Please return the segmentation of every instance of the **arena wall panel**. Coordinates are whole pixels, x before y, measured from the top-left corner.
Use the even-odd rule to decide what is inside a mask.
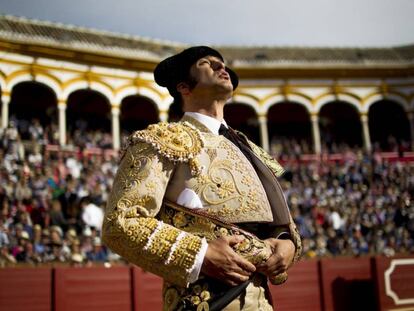
[[[370,258],[367,257],[363,258],[340,258],[324,259],[320,260],[321,268],[321,274],[323,305],[323,311],[343,311],[356,310],[373,311],[377,310],[375,291],[375,286],[372,274]]]
[[[139,268],[135,267],[131,269],[133,273],[133,294],[134,310],[137,311],[147,311],[145,310],[162,311],[162,284],[163,282],[161,278],[151,273],[146,272]]]
[[[300,262],[293,266],[289,271],[289,276],[287,282],[280,286],[270,286],[274,304],[276,310],[291,311],[321,311],[321,291],[319,285],[319,268],[318,261],[314,260],[309,260]]]
[[[9,311],[47,311],[52,310],[52,270],[49,268],[5,268],[0,270],[0,310]]]
[[[55,311],[115,311],[128,311],[132,310],[131,283],[131,271],[129,267],[115,267],[108,269],[101,267],[92,267],[90,268],[56,268],[54,274],[55,286],[54,301]]]
[[[373,259],[373,272],[377,287],[377,293],[379,309],[381,311],[403,311],[414,310],[414,258],[391,258],[377,257]]]

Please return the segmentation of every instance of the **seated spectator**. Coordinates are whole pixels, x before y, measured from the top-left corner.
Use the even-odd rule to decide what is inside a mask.
[[[90,227],[93,227],[97,229],[102,227],[103,220],[104,214],[103,210],[95,204],[91,202],[90,198],[88,197],[84,197],[81,202],[82,214],[82,219],[85,224]]]
[[[93,249],[86,254],[89,261],[104,262],[106,262],[108,258],[107,257],[107,253],[101,242],[101,240],[99,237],[95,237],[93,240]]]

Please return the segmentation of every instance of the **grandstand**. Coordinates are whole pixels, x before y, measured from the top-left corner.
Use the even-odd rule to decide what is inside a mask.
[[[167,92],[155,84],[151,70],[162,59],[186,47],[179,43],[165,42],[10,16],[0,16],[1,147],[0,152],[0,267],[70,265],[74,267],[124,265],[124,261],[101,244],[99,233],[105,204],[117,167],[118,153],[127,134],[156,122],[176,119],[178,114]],[[240,86],[225,111],[226,119],[230,125],[243,131],[280,161],[288,171],[281,182],[304,242],[304,258],[313,259],[304,265],[312,266],[314,275],[322,263],[333,258],[363,258],[365,272],[370,269],[369,260],[377,256],[412,258],[414,250],[414,54],[414,46],[375,48],[304,48],[218,47],[228,62],[241,76]],[[326,293],[315,310],[343,310],[338,307],[329,309]],[[367,304],[366,310],[375,310],[383,303],[372,293],[375,305]],[[382,263],[381,259],[376,264],[377,272]]]

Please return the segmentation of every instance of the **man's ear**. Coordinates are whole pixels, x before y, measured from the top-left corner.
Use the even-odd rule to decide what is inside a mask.
[[[177,84],[176,88],[179,93],[181,93],[181,95],[189,95],[190,93],[190,88],[188,84],[184,82],[179,82],[181,83]]]

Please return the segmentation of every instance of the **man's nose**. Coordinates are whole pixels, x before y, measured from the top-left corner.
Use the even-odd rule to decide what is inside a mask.
[[[218,71],[224,69],[225,69],[225,67],[224,63],[220,62],[214,62],[213,67],[214,70]]]

